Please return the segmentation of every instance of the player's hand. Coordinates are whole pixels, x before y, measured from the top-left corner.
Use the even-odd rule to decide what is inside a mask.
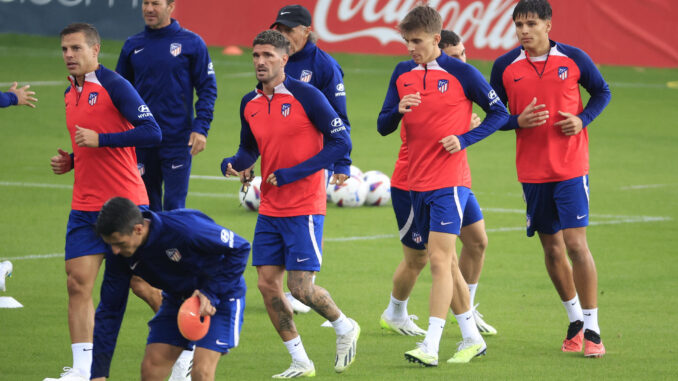
[[[204,150],[206,146],[206,136],[200,133],[196,132],[192,132],[190,135],[188,144],[191,148],[191,155],[195,156],[196,155]]]
[[[206,316],[208,315],[213,316],[216,312],[216,308],[213,306],[208,298],[198,290],[195,290],[192,296],[198,296],[198,297],[200,301],[200,316]]]
[[[28,91],[31,85],[26,85],[20,88],[17,88],[18,84],[17,82],[14,82],[8,90],[8,92],[14,93],[18,99],[17,105],[25,105],[35,109],[36,105],[30,102],[38,102],[37,98],[32,96],[36,93],[32,91]]]
[[[63,174],[69,172],[72,168],[72,161],[70,155],[66,152],[59,148],[58,151],[58,155],[53,156],[50,160],[51,167],[53,172],[58,175]]]
[[[444,149],[451,154],[461,151],[461,145],[457,136],[455,135],[451,135],[446,137],[439,141],[443,146]]]
[[[275,186],[279,185],[278,184],[277,179],[274,173],[272,173],[267,177],[266,182]]]
[[[408,94],[403,97],[399,102],[398,111],[402,114],[404,114],[412,111],[412,107],[418,106],[421,102],[421,97],[419,92],[413,94]]]
[[[559,115],[566,118],[558,122],[554,123],[554,126],[560,127],[562,132],[567,136],[571,136],[576,135],[582,131],[583,127],[583,123],[581,119],[574,114],[558,111]]]
[[[480,125],[482,121],[480,117],[475,113],[472,113],[472,114],[469,131],[470,130],[472,130]]]
[[[523,111],[518,117],[518,124],[520,128],[532,128],[536,127],[545,123],[549,117],[549,110],[541,110],[545,108],[545,104],[536,105],[537,100],[536,96],[530,103]]]
[[[233,168],[231,163],[228,163],[227,166],[226,172],[224,176],[226,177],[235,176],[239,176],[240,174],[239,172],[234,169]]]
[[[250,183],[253,179],[254,177],[254,173],[253,169],[254,165],[253,165],[248,168],[238,173],[240,180],[242,184]]]
[[[335,185],[341,185],[347,180],[349,176],[347,174],[337,173],[333,173],[333,174],[330,180],[330,184]]]
[[[95,148],[99,146],[99,134],[93,130],[84,128],[77,125],[76,124],[75,142],[78,146],[83,147],[88,147]]]

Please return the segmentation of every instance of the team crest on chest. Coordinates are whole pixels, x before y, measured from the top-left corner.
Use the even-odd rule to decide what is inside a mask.
[[[303,82],[310,82],[311,79],[313,74],[312,71],[308,70],[302,70],[299,80]]]
[[[568,67],[564,66],[560,66],[558,69],[558,75],[561,80],[564,80],[568,78]]]
[[[437,86],[440,93],[445,93],[448,89],[448,85],[449,81],[444,79],[442,79],[438,81],[438,86]]]
[[[179,43],[171,43],[170,46],[170,54],[176,57],[177,56],[181,54],[182,49],[182,45]]]
[[[287,117],[290,113],[291,108],[291,104],[287,103],[283,103],[281,107],[281,113],[283,117]]]
[[[90,106],[94,106],[97,102],[98,98],[98,92],[91,92],[89,95],[88,100],[88,104],[89,102]]]
[[[166,250],[166,254],[170,260],[174,262],[178,262],[180,261],[182,257],[178,249],[174,248],[170,249],[168,249]]]

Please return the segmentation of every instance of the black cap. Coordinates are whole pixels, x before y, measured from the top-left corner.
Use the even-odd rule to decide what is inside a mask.
[[[307,26],[311,25],[312,18],[310,12],[304,7],[300,5],[289,5],[280,9],[278,13],[275,22],[271,26],[272,29],[277,24],[282,24],[288,27],[293,28],[299,25]]]

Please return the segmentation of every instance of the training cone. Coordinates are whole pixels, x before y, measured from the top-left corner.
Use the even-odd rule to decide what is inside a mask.
[[[210,316],[200,317],[200,302],[198,296],[192,296],[184,301],[179,310],[177,318],[178,327],[182,335],[187,339],[191,341],[197,341],[203,338],[208,332],[210,325]]]
[[[225,55],[238,56],[243,54],[243,50],[239,47],[234,45],[230,45],[230,46],[225,47],[221,53]]]

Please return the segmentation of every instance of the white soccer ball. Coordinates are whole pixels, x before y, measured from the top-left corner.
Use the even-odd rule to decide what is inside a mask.
[[[350,177],[344,181],[344,183],[340,185],[333,185],[331,191],[331,201],[340,207],[358,207],[364,204],[367,193],[367,186],[361,179],[354,177]]]
[[[350,177],[355,177],[362,180],[364,176],[363,172],[357,166],[353,165],[351,165],[350,168]]]
[[[249,210],[253,211],[257,211],[259,207],[261,200],[261,184],[262,180],[261,176],[256,176],[250,183],[249,187],[246,192],[242,192],[242,187],[239,193],[239,198],[241,205]]]
[[[377,206],[387,204],[391,197],[391,191],[390,178],[385,174],[379,171],[373,170],[375,171],[369,171],[364,174],[364,181],[368,190],[365,203],[366,205]]]

